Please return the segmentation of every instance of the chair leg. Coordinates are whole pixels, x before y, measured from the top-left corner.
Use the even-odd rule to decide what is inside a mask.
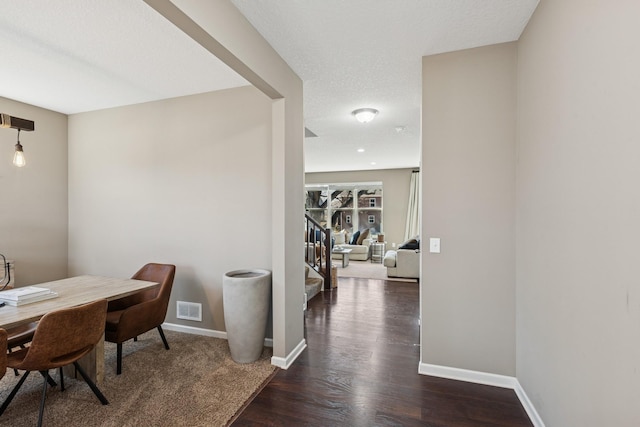
[[[43,383],[42,395],[39,414],[38,423],[38,427],[41,427],[42,425],[44,409],[45,404],[47,387],[48,381],[47,379],[50,378],[50,377],[47,371],[40,371],[40,372],[45,378],[44,382]]]
[[[89,386],[99,400],[104,406],[110,403],[108,401],[95,384],[87,375],[77,362],[72,362],[85,381]]]
[[[0,415],[2,415],[25,381],[30,372],[31,371],[25,371],[25,372],[19,381],[5,400],[0,408]],[[45,383],[46,385],[46,380]]]
[[[170,349],[167,341],[164,334],[162,329],[160,325],[157,328],[160,335],[164,344],[165,348],[165,349],[169,350]]]
[[[59,369],[60,382],[61,386],[61,391],[64,391],[65,389],[64,382],[64,378],[63,369],[61,366]]]
[[[122,371],[122,343],[117,343],[117,375],[120,375]]]
[[[48,371],[40,371],[41,375],[44,377],[48,384],[52,386],[52,387],[56,387],[57,385],[57,384],[49,374]]]
[[[15,369],[13,369],[15,376],[19,376],[19,374],[18,369],[13,368]],[[8,348],[8,352],[9,354],[12,353],[12,348]]]

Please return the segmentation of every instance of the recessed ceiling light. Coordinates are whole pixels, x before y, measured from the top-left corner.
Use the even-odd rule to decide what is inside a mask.
[[[359,148],[358,147],[357,152],[361,153],[365,152],[365,149],[363,148]]]
[[[375,165],[378,163],[375,162],[371,162],[371,165]]]
[[[359,122],[364,123],[371,122],[369,121],[373,120],[378,113],[378,110],[371,108],[361,108],[353,111],[352,113],[356,118]]]

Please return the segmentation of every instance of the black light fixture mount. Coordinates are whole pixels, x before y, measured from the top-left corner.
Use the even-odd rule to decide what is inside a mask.
[[[5,128],[10,128],[27,131],[34,131],[35,127],[34,121],[29,120],[11,116],[7,114],[0,113],[0,127]]]
[[[34,131],[35,127],[34,121],[11,116],[0,112],[0,128],[12,128],[18,130],[17,142],[15,146],[15,153],[13,161],[14,165],[18,167],[22,167],[26,165],[26,161],[24,155],[23,148],[20,142],[19,138],[21,130],[28,131]]]

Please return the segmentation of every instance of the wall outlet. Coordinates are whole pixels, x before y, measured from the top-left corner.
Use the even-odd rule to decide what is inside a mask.
[[[395,248],[396,247],[396,243],[394,242],[392,242],[391,246],[392,244],[392,248]]]
[[[189,320],[196,321],[202,321],[202,304],[198,303],[179,301],[177,301],[176,317],[179,319]]]

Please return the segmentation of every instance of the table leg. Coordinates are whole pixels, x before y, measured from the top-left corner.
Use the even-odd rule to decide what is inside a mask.
[[[78,361],[80,365],[91,379],[97,384],[103,383],[105,370],[104,365],[104,334],[93,350]],[[82,377],[76,371],[75,367],[72,365],[68,365],[63,368],[64,375],[71,378],[81,379]]]

